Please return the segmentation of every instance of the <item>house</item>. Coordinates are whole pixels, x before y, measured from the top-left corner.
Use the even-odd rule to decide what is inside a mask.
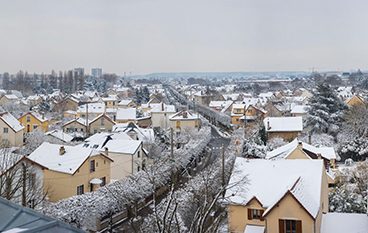
[[[365,102],[364,98],[358,95],[353,95],[353,96],[345,101],[345,102],[349,107],[356,106],[361,106],[365,105],[366,102]]]
[[[139,140],[143,142],[143,146],[146,148],[153,144],[155,141],[155,137],[154,130],[151,128],[142,128],[132,122],[131,122],[127,124],[118,124],[113,126],[113,132],[123,132],[130,136],[133,140]]]
[[[75,138],[69,134],[64,132],[61,130],[56,129],[45,133],[45,136],[49,138],[50,138],[51,141],[59,141],[59,143],[70,143]]]
[[[108,116],[104,113],[98,116],[94,119],[89,122],[89,135],[101,132],[111,132],[113,127],[115,124],[115,122]]]
[[[33,95],[29,96],[26,100],[28,105],[31,106],[35,106],[43,102],[43,98],[39,95]]]
[[[73,227],[63,222],[44,215],[32,209],[27,208],[0,197],[0,207],[1,211],[0,218],[0,232],[58,232],[79,233],[83,233],[84,231]]]
[[[300,116],[306,116],[306,115],[308,112],[308,106],[304,105],[294,105],[291,110],[291,116],[295,116],[293,117]]]
[[[110,95],[110,96],[102,98],[102,100],[105,104],[106,108],[117,108],[118,104],[118,97],[115,95]]]
[[[246,104],[242,103],[234,103],[232,107],[231,116],[231,122],[233,125],[237,125],[241,124],[240,118],[244,116],[245,114]]]
[[[328,189],[326,173],[322,160],[264,160],[258,159],[250,160],[245,158],[237,157],[235,163],[230,179],[228,189],[225,195],[228,208],[228,222],[229,232],[238,233],[260,232],[277,233],[320,233],[322,215],[328,211]]]
[[[47,142],[44,142],[34,151],[28,156],[28,159],[46,168],[47,169],[42,170],[43,174],[43,186],[47,195],[49,200],[53,202],[76,195],[80,195],[86,192],[93,191],[110,182],[111,167],[112,159],[102,153],[101,153],[90,148],[75,146],[67,146],[56,144],[51,144]]]
[[[18,119],[21,124],[25,127],[25,133],[28,133],[33,131],[34,130],[41,130],[42,132],[46,132],[48,131],[49,121],[48,119],[36,112],[28,112],[24,114]]]
[[[170,123],[170,127],[175,130],[173,131],[180,132],[181,130],[190,129],[198,129],[201,125],[201,120],[198,114],[195,114],[185,110],[184,110],[172,115],[169,119]]]
[[[279,137],[287,141],[290,141],[294,139],[302,132],[303,128],[303,126],[302,117],[266,117],[263,121],[268,140],[272,138],[273,138]]]
[[[125,100],[121,100],[118,104],[118,107],[121,108],[135,108],[136,106],[136,105],[133,100],[127,99],[123,99]]]
[[[325,213],[327,214],[323,214],[322,218],[321,229],[321,233],[348,233],[346,232],[353,233],[363,233],[368,231],[368,215],[366,214],[348,213]]]
[[[0,190],[1,196],[7,199],[12,201],[13,203],[22,204],[32,208],[34,208],[43,197],[42,186],[37,183],[37,178],[41,177],[38,171],[43,169],[43,167],[33,162],[28,160],[26,156],[15,153],[16,148],[0,148]],[[32,185],[32,188],[23,185],[23,180],[28,184]],[[41,192],[37,192],[40,188]],[[24,196],[21,194],[27,194]],[[34,195],[29,195],[31,193]]]
[[[194,101],[202,105],[208,106],[211,100],[212,100],[212,96],[205,93],[205,91],[198,91],[198,92],[194,94]]]
[[[6,146],[13,146],[18,147],[23,145],[23,134],[24,128],[18,120],[11,114],[7,112],[2,112],[4,113],[0,113],[0,139],[2,144]]]
[[[87,118],[90,120],[95,118],[101,114],[105,113],[106,107],[105,108],[105,103],[101,102],[97,102],[95,103],[89,103],[79,106],[77,110],[77,117],[86,118]]]
[[[233,103],[233,101],[232,100],[228,100],[226,101],[212,101],[209,103],[209,107],[214,110],[220,112],[231,112],[232,107]]]
[[[62,128],[64,132],[69,134],[73,136],[74,137],[76,136],[81,137],[85,137],[87,134],[87,128],[88,122],[86,119],[82,118],[76,118],[65,123]]]
[[[296,138],[291,142],[287,144],[277,148],[271,151],[267,152],[266,159],[319,159],[323,160],[325,168],[328,173],[328,181],[329,185],[333,185],[335,182],[333,173],[331,172],[331,168],[334,169],[336,168],[336,161],[338,157],[333,147],[316,147],[312,145],[300,141]]]
[[[154,105],[154,106],[151,110],[151,117],[152,127],[155,128],[166,129],[170,127],[170,125],[169,118],[176,113],[176,110],[174,105],[170,105],[164,104],[163,102],[158,105]]]
[[[247,107],[246,105],[245,115],[239,118],[243,125],[244,121],[245,121],[248,123],[256,121],[258,119],[262,120],[266,114],[267,113],[265,110],[258,107],[252,105],[248,105]]]
[[[85,140],[82,144],[78,145],[78,147],[83,148],[90,148],[94,150],[99,151],[113,160],[115,162],[111,168],[111,180],[118,180],[122,179],[131,174],[133,174],[145,168],[147,161],[147,157],[146,153],[143,148],[143,142],[138,140],[133,140],[128,134],[123,132],[117,133],[98,133],[93,135]]]
[[[118,123],[124,123],[135,122],[137,117],[137,112],[136,108],[121,108],[117,109],[116,117],[115,121]]]
[[[77,111],[78,107],[79,101],[78,99],[71,96],[69,96],[64,99],[58,102],[54,105],[53,111],[59,112],[63,112],[68,110]]]
[[[0,106],[3,106],[16,103],[17,102],[19,102],[20,98],[13,94],[7,94],[3,95],[0,99]]]

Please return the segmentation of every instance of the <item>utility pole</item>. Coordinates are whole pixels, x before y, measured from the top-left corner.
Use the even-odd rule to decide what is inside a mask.
[[[88,103],[87,101],[86,108],[86,129],[87,133],[86,131],[86,137],[90,136],[89,135],[89,122],[88,117],[89,119],[88,110]]]
[[[222,145],[222,152],[221,150],[222,156],[222,186],[224,189],[225,185],[225,152],[224,145]]]
[[[174,152],[173,154],[174,149],[173,136],[173,129],[171,126],[170,131],[170,138],[171,152],[171,158],[174,159]]]

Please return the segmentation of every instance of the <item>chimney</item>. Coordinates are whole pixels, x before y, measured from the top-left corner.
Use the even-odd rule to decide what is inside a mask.
[[[108,156],[109,152],[107,147],[105,147],[105,155]]]
[[[183,118],[188,118],[187,112],[185,110],[183,113]]]
[[[164,111],[164,104],[165,103],[161,102],[161,111]]]
[[[271,128],[269,120],[267,120],[267,130],[270,130]]]
[[[59,149],[59,155],[64,155],[65,153],[65,147],[63,146],[62,145]]]
[[[312,144],[311,135],[312,137],[311,132],[308,136],[308,143],[311,144]]]

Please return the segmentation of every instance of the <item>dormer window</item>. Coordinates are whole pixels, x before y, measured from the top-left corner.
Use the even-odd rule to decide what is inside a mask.
[[[262,216],[264,211],[261,209],[254,209],[248,208],[248,218],[249,220],[253,220],[254,219],[263,221],[263,220]]]

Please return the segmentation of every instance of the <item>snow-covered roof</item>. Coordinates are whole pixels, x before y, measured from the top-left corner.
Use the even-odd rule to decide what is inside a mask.
[[[117,133],[97,133],[86,139],[83,143],[78,145],[78,147],[85,148],[90,148],[104,152],[106,147],[111,152],[129,154],[134,154],[139,147],[143,142],[139,140],[133,140],[129,135],[124,132],[119,132]]]
[[[223,94],[223,96],[225,100],[229,100],[236,101],[238,98],[240,94],[238,93],[234,93],[232,94]]]
[[[116,120],[129,120],[136,119],[136,108],[119,108],[117,111],[116,116]]]
[[[28,112],[26,113],[22,116],[20,117],[26,116],[24,115],[30,114],[35,117],[35,118],[41,122],[45,122],[49,120],[45,117],[46,116],[40,114],[37,112]]]
[[[302,117],[266,117],[263,122],[264,122],[264,125],[267,132],[293,132],[297,131],[299,132],[303,130],[303,124]]]
[[[265,209],[264,216],[288,193],[294,196],[302,205],[311,216],[316,217],[320,207],[322,180],[322,174],[324,167],[322,160],[261,160],[256,159],[250,160],[245,158],[237,157],[235,163],[234,168],[229,183],[229,189],[225,192],[230,204],[245,205],[255,197]]]
[[[23,127],[20,122],[11,114],[7,112],[0,114],[0,118],[10,127],[16,132],[20,131],[20,130],[24,129],[24,125]]]
[[[124,99],[125,100],[121,100],[118,104],[119,105],[126,106],[133,102],[132,100]]]
[[[303,114],[307,113],[308,109],[308,106],[304,105],[294,105],[296,106],[292,107],[291,112],[293,114]]]
[[[72,141],[74,137],[66,133],[61,130],[58,130],[56,129],[45,133],[45,135],[48,135],[56,138],[64,142],[70,142]]]
[[[166,112],[175,113],[176,111],[175,106],[173,105],[169,105],[162,103],[153,104],[155,103],[151,104],[150,103],[151,112]]]
[[[87,120],[83,118],[75,118],[77,119],[73,119],[65,123],[63,126],[65,126],[71,123],[76,122],[82,125],[86,126],[87,124]]]
[[[17,96],[13,94],[7,94],[5,95],[4,95],[7,99],[12,100],[18,100],[19,99],[18,96]]]
[[[200,119],[198,115],[199,114],[190,113],[192,112],[188,111],[182,110],[184,111],[181,111],[173,115],[168,119],[171,120],[195,120]]]
[[[246,225],[246,227],[244,233],[264,233],[265,229],[265,226],[250,225]]]
[[[84,148],[76,146],[69,146],[56,144],[52,144],[47,142],[44,142],[34,151],[28,156],[29,159],[51,170],[64,173],[70,174],[74,174],[77,170],[84,162],[87,158],[94,155],[98,154],[100,153],[90,148]],[[65,148],[65,153],[62,155],[60,155],[59,151],[62,146]]]
[[[266,159],[280,159],[285,158],[289,155],[300,145],[303,150],[304,151],[311,152],[316,155],[320,154],[322,157],[329,160],[338,158],[333,147],[316,147],[312,145],[300,141],[296,138],[291,142],[287,144],[277,148],[269,152],[267,152]],[[307,153],[306,155],[309,157]]]
[[[368,231],[368,216],[367,214],[345,213],[327,213],[322,215],[321,232],[322,233],[367,233]]]
[[[91,113],[101,113],[105,112],[105,104],[103,103],[88,103],[88,112]],[[86,113],[87,109],[87,104],[85,104],[78,107],[77,112],[84,113]]]

